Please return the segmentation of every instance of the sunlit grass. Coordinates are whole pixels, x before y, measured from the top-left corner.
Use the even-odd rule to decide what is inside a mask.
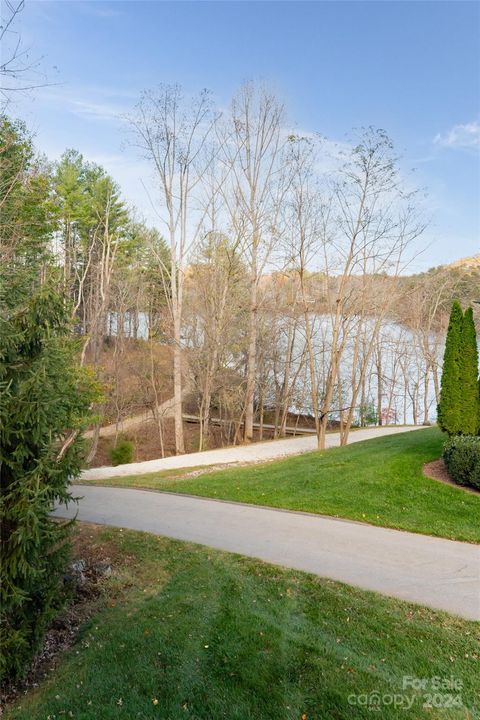
[[[140,533],[110,529],[91,530],[91,543],[106,545],[116,559],[113,576],[107,582],[105,608],[86,625],[79,640],[46,682],[27,697],[21,697],[4,718],[11,720],[58,720],[71,717],[82,720],[142,719],[147,720],[301,720],[336,720],[373,717],[370,709],[351,700],[376,691],[382,698],[397,694],[414,702],[409,713],[386,702],[377,716],[384,718],[474,718],[478,716],[479,624],[298,572],[284,570],[257,561]],[[401,687],[405,676],[423,679],[455,677],[462,684],[460,708],[424,709],[424,693]],[[127,571],[121,567],[121,557],[129,558]]]

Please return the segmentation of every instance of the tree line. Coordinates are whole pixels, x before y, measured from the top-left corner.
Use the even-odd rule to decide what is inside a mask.
[[[213,423],[221,423],[223,443],[250,441],[270,425],[276,437],[286,435],[288,423],[308,414],[322,448],[329,425],[335,419],[345,444],[352,425],[429,420],[440,395],[441,360],[452,297],[469,298],[479,276],[439,269],[414,277],[406,273],[425,226],[414,192],[406,188],[393,144],[384,131],[367,128],[331,157],[328,144],[318,135],[289,132],[283,104],[263,87],[247,83],[220,114],[207,92],[188,99],[177,86],[146,91],[129,121],[132,145],[151,162],[153,177],[148,188],[162,225],[153,229],[123,199],[117,182],[102,168],[71,148],[55,163],[39,155],[25,126],[4,114],[0,121],[0,374],[1,404],[2,620],[8,653],[0,675],[20,672],[60,602],[59,579],[66,560],[68,529],[48,517],[54,502],[69,500],[68,483],[95,454],[102,424],[113,421],[119,434],[126,419],[140,411],[152,414],[164,454],[164,406],[172,398],[176,453],[185,450],[183,410],[188,395],[199,417],[199,450],[211,446]]]
[[[311,415],[321,448],[330,421],[337,419],[344,444],[353,423],[365,424],[428,419],[431,408],[430,387],[439,401],[441,357],[452,297],[468,298],[477,279],[439,269],[413,279],[405,275],[413,249],[425,228],[415,193],[405,185],[393,144],[384,131],[367,128],[337,152],[317,134],[290,132],[284,105],[266,89],[249,82],[241,88],[224,111],[216,109],[208,92],[189,99],[177,85],[146,91],[127,122],[132,146],[150,162],[153,176],[147,187],[162,225],[152,229],[122,197],[120,187],[104,169],[70,148],[55,164],[39,154],[25,125],[5,115],[11,94],[38,85],[16,44],[0,65],[3,113],[0,117],[0,509],[0,618],[2,642],[0,681],[22,675],[41,644],[45,630],[68,596],[69,523],[55,522],[50,514],[56,503],[72,501],[70,484],[95,454],[101,425],[113,421],[118,435],[128,416],[147,409],[155,420],[163,455],[164,405],[173,394],[176,453],[185,449],[182,413],[186,395],[192,394],[200,420],[199,449],[210,445],[213,419],[221,419],[225,442],[252,440],[255,426],[273,425],[275,435],[284,436],[290,416]],[[24,4],[8,3],[1,40]]]
[[[359,131],[352,142],[334,151],[319,135],[289,132],[284,106],[264,86],[245,84],[221,114],[206,91],[191,99],[176,85],[145,92],[127,123],[131,145],[152,165],[148,189],[159,218],[159,228],[149,227],[134,208],[128,207],[115,180],[76,150],[67,150],[58,163],[38,161],[37,180],[42,178],[44,195],[39,204],[48,215],[50,260],[60,270],[75,329],[81,343],[79,363],[95,367],[106,391],[97,407],[89,454],[93,459],[102,422],[116,422],[120,434],[125,418],[146,407],[155,420],[163,450],[162,402],[172,393],[176,453],[185,451],[183,412],[187,395],[200,421],[199,450],[211,444],[212,419],[223,422],[225,442],[252,441],[255,428],[273,424],[275,435],[283,436],[292,413],[310,415],[322,448],[330,422],[338,422],[344,443],[353,424],[430,421],[439,400],[441,359],[451,297],[462,291],[463,275],[439,271],[408,278],[408,264],[418,251],[425,225],[417,192],[407,188],[393,143],[384,131],[370,128]],[[129,384],[126,374],[127,357],[133,356],[131,338],[139,340],[130,369],[136,381]],[[159,343],[169,348],[168,362],[156,354]],[[110,338],[113,358],[106,362],[104,348]],[[11,132],[25,132],[10,122]]]

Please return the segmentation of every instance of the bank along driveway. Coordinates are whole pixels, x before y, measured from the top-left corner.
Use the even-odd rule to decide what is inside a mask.
[[[78,518],[84,521],[145,531],[245,555],[283,566],[309,572],[370,590],[457,614],[465,618],[480,620],[480,546],[372,526],[366,524],[325,517],[181,495],[125,488],[74,486],[74,495],[83,496],[79,503],[57,509],[57,516],[72,517],[78,510]]]
[[[114,467],[108,466],[93,468],[83,471],[82,479],[100,480],[111,477],[143,474],[165,470],[184,468],[240,463],[252,463],[272,460],[313,451],[317,449],[317,440],[315,435],[297,437],[292,438],[255,443],[181,455],[140,462],[126,464]],[[349,436],[349,444],[378,437],[422,429],[418,426],[396,427],[384,427],[370,428],[352,431]],[[339,433],[331,433],[326,436],[326,448],[335,447],[341,443]]]

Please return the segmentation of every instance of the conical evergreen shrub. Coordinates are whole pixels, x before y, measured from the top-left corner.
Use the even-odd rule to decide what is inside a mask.
[[[440,428],[450,435],[462,434],[462,418],[463,408],[461,380],[463,369],[462,355],[463,349],[463,311],[458,301],[454,301],[451,312],[446,340],[441,381],[441,392],[437,412],[437,418]]]
[[[465,312],[463,320],[462,335],[461,367],[460,372],[461,400],[461,432],[465,435],[476,435],[479,429],[480,419],[480,405],[478,387],[478,353],[476,333],[472,308],[468,308]]]

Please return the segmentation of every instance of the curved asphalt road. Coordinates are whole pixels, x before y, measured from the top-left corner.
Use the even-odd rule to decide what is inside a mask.
[[[74,494],[82,498],[79,503],[56,509],[57,517],[72,517],[78,512],[78,520],[139,530],[197,543],[257,558],[272,563],[312,573],[459,615],[467,619],[480,620],[480,546],[378,527],[339,519],[181,495],[125,488],[74,486]]]

